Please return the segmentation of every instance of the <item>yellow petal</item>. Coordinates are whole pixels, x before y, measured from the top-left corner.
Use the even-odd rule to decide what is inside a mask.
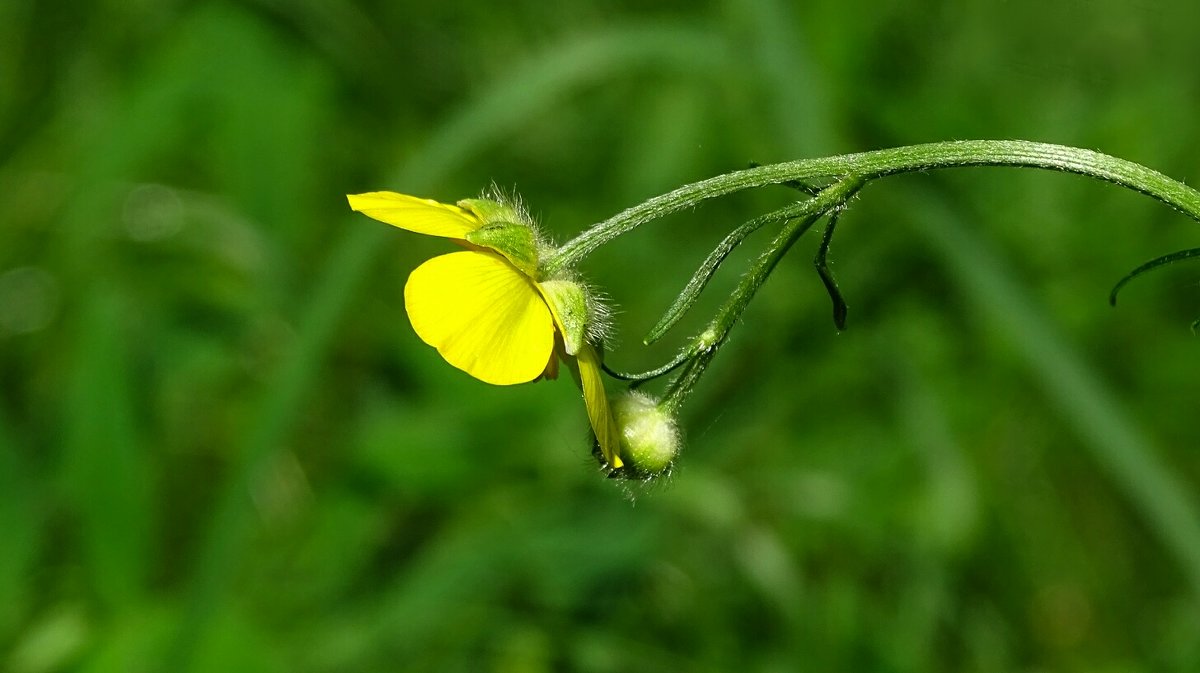
[[[577,360],[581,386],[590,423],[604,458],[610,468],[620,468],[624,464],[619,454],[620,431],[611,412],[601,373],[599,357],[591,345],[585,343],[578,351]]]
[[[439,256],[424,263],[412,272],[405,287],[406,309],[415,331],[422,340],[435,347],[450,364],[485,382],[500,385],[523,383],[537,378],[547,367],[554,346],[554,329],[550,311],[530,279],[497,254],[484,251],[466,251]]]
[[[482,222],[470,212],[460,207],[392,192],[372,192],[347,196],[351,208],[375,219],[415,233],[452,238],[465,238],[466,234],[482,226]]]

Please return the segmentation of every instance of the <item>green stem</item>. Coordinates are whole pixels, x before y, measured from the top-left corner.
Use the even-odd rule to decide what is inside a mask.
[[[1200,192],[1145,166],[1090,150],[1028,141],[977,140],[933,143],[860,153],[766,165],[730,173],[687,185],[628,209],[590,228],[563,246],[556,257],[546,263],[547,273],[573,266],[601,245],[647,222],[693,206],[704,200],[755,187],[788,182],[855,175],[867,180],[897,174],[935,169],[972,166],[1006,166],[1038,168],[1080,174],[1119,185],[1161,201],[1200,222]]]
[[[824,214],[843,205],[859,191],[866,182],[866,178],[850,175],[824,189],[805,204],[810,206],[805,215],[789,221],[755,263],[749,273],[745,275],[705,330],[690,345],[691,357],[677,377],[671,382],[660,404],[661,408],[671,414],[677,413],[682,403],[690,393],[713,357],[753,297],[795,241],[809,229]]]

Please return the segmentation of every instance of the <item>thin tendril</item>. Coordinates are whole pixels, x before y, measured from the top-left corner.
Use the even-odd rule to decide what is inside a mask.
[[[1189,258],[1200,256],[1200,247],[1176,252],[1153,259],[1139,266],[1117,282],[1111,291],[1109,299],[1110,305],[1115,306],[1119,291],[1129,282],[1135,278],[1149,271],[1159,267]]]

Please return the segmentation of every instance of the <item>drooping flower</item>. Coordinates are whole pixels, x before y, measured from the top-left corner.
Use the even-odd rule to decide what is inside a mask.
[[[622,467],[618,430],[610,409],[601,374],[600,356],[587,337],[596,320],[596,307],[585,288],[565,273],[542,279],[538,261],[553,250],[538,232],[531,219],[519,206],[493,199],[464,199],[455,205],[389,192],[373,192],[347,196],[352,209],[375,219],[412,232],[452,239],[467,249],[428,259],[411,273],[405,287],[405,306],[414,330],[425,343],[436,348],[448,363],[485,382],[498,385],[518,384],[556,375],[560,356],[577,372],[591,426],[608,467]]]

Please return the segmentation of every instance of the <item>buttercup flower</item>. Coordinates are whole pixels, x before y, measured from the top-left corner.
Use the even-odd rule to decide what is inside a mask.
[[[415,332],[450,364],[489,384],[506,385],[530,382],[544,375],[554,379],[560,356],[576,371],[592,428],[609,468],[621,468],[619,431],[610,410],[602,379],[599,354],[588,338],[588,330],[596,325],[596,309],[583,286],[564,274],[542,279],[538,260],[554,250],[540,236],[530,217],[517,206],[491,199],[464,199],[455,205],[389,192],[373,192],[347,196],[352,209],[375,219],[412,232],[452,239],[467,249],[429,259],[411,273],[405,287],[405,307]]]

